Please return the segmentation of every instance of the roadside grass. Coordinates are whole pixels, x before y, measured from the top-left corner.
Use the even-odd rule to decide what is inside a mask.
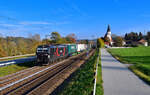
[[[103,95],[104,93],[102,83],[103,85],[102,74],[101,62],[101,58],[99,55],[99,60],[98,67],[97,77],[96,90],[96,95]],[[99,52],[99,54],[100,56],[101,52]]]
[[[65,85],[59,93],[59,95],[91,95],[93,90],[94,82],[94,72],[96,63],[97,59],[96,61],[98,53],[96,51],[93,56],[91,56],[89,60],[78,69],[73,75],[69,81],[70,82],[66,82]]]
[[[34,66],[35,64],[35,62],[25,62],[27,63],[22,63],[10,65],[2,67],[0,67],[0,77],[1,77],[14,73],[18,72],[18,71],[26,69]]]
[[[150,84],[150,47],[137,47],[135,48],[128,48],[112,49],[108,49],[109,52],[116,58],[120,61],[124,63],[131,64],[133,64],[128,68],[130,69],[137,75],[142,79],[149,84]]]

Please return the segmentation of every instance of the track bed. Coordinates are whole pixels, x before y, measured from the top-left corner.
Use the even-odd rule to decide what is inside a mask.
[[[2,77],[0,80],[2,81],[0,87],[1,85],[0,92],[1,90],[0,94],[3,95],[48,95],[54,91],[69,75],[82,65],[94,52],[94,50],[90,52],[89,56],[86,56],[86,53],[81,53],[80,55],[74,56],[62,61],[63,62],[56,63],[49,66],[35,67],[34,66],[33,70],[31,69],[30,69],[26,71],[28,73],[23,72],[21,72],[17,74],[16,75],[14,74],[16,77],[12,76],[10,76],[6,77],[2,79]],[[5,83],[4,80],[6,78],[7,81]],[[22,76],[20,74],[23,74]],[[31,73],[32,71],[32,75]],[[16,76],[20,76],[18,77]],[[13,77],[14,79],[13,81]],[[37,72],[38,71],[40,72]],[[26,73],[24,74],[23,73]]]

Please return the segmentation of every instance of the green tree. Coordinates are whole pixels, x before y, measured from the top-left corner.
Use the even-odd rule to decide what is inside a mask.
[[[62,39],[60,34],[57,32],[53,32],[52,31],[51,36],[52,43],[57,44],[61,44],[62,43]]]
[[[104,46],[104,41],[100,38],[98,38],[97,41],[97,48],[103,48]]]
[[[129,40],[128,35],[126,32],[124,39],[127,40]]]
[[[139,40],[143,39],[143,35],[140,31],[139,36]]]

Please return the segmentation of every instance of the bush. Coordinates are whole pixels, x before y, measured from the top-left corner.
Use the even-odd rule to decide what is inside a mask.
[[[103,48],[104,47],[104,43],[103,39],[99,38],[97,40],[97,48]]]

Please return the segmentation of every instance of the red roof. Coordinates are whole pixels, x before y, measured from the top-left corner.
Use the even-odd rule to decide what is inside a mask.
[[[137,42],[143,43],[148,42],[146,40],[142,39],[139,41]]]

